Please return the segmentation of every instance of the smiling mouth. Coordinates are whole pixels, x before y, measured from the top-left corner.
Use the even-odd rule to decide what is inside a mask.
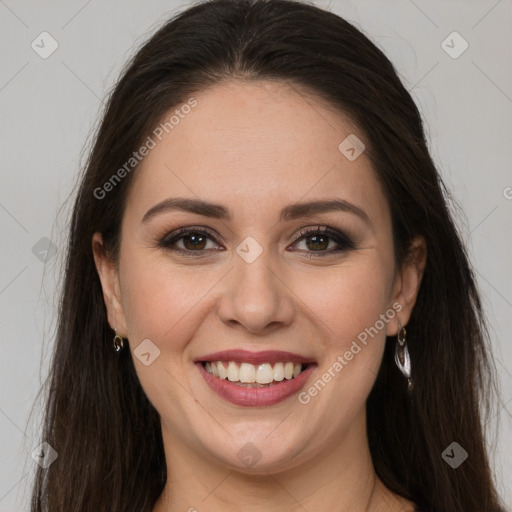
[[[201,363],[206,372],[222,380],[227,380],[232,383],[241,387],[254,388],[270,387],[278,384],[284,381],[292,380],[308,368],[308,363],[279,362],[273,363],[264,363],[256,365],[244,362],[240,363],[233,361],[202,361]]]

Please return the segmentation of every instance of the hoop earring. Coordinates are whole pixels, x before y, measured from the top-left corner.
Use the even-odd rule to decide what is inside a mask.
[[[398,320],[398,325],[399,329],[397,335],[397,341],[395,349],[395,362],[397,366],[408,382],[407,388],[410,393],[413,389],[413,381],[411,375],[411,364],[410,357],[407,345],[406,334],[406,330],[404,325],[403,327]]]
[[[114,349],[116,352],[120,352],[124,347],[124,340],[121,336],[117,334],[117,329],[115,329],[115,335],[113,339],[113,345]]]

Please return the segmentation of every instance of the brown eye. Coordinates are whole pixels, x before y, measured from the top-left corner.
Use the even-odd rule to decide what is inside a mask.
[[[295,244],[304,240],[306,247],[306,252],[313,253],[311,256],[316,256],[314,253],[318,253],[318,256],[327,255],[333,253],[337,253],[354,248],[353,242],[344,234],[328,227],[318,227],[303,230],[299,233],[300,237]],[[334,243],[334,249],[327,250],[332,242]]]
[[[324,235],[312,234],[314,235],[309,235],[305,237],[306,243],[311,240],[311,245],[307,246],[312,250],[327,249],[329,245],[330,237]]]
[[[207,255],[212,251],[224,250],[219,247],[216,241],[216,236],[212,233],[202,228],[183,228],[166,236],[159,242],[159,246],[168,250],[178,252],[188,256],[203,256]],[[324,256],[352,249],[355,247],[351,240],[344,234],[328,227],[317,227],[302,230],[299,234],[300,236],[294,245],[297,245],[300,241],[305,241],[305,249],[299,251],[307,253],[311,257]],[[208,242],[212,242],[214,246],[208,248]]]
[[[200,234],[192,234],[186,235],[181,237],[183,244],[187,250],[205,249],[206,243],[206,237]]]
[[[207,247],[208,242],[216,242],[216,237],[211,233],[202,229],[194,228],[188,228],[182,229],[165,236],[159,243],[159,246],[166,249],[187,254],[198,253],[197,255],[210,252],[212,250],[220,250],[211,247]]]

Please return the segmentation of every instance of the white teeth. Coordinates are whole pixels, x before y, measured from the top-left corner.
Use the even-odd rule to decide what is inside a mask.
[[[245,383],[252,383],[256,382],[256,370],[253,364],[243,363],[240,365],[239,378],[240,382]]]
[[[229,381],[233,382],[237,382],[239,379],[239,369],[238,365],[234,362],[229,362],[227,372],[227,377]]]
[[[232,361],[227,362],[217,361],[212,362],[205,362],[205,368],[207,372],[223,380],[227,379],[231,382],[237,382],[249,384],[253,383],[260,384],[269,384],[274,381],[279,382],[297,377],[301,372],[303,364],[290,362],[276,362],[273,367],[270,363],[264,363],[256,366],[249,363],[239,363]]]
[[[218,377],[221,379],[226,379],[227,377],[227,371],[222,362],[220,361],[217,362],[218,373]]]
[[[293,375],[294,368],[294,364],[291,362],[287,362],[284,366],[284,377],[287,379],[291,379]]]
[[[267,384],[272,382],[274,374],[271,364],[265,363],[259,365],[256,374],[256,382],[262,384]]]
[[[274,380],[277,381],[282,381],[284,378],[284,364],[280,362],[274,364]]]

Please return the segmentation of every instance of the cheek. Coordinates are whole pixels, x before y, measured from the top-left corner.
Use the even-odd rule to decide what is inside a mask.
[[[124,260],[124,271],[121,275],[123,303],[130,339],[135,344],[147,338],[156,344],[164,355],[181,353],[189,340],[193,337],[202,310],[207,302],[207,296],[220,278],[216,271],[199,272],[197,268],[173,265],[164,258],[151,256],[139,249],[133,248]]]
[[[211,265],[208,269],[199,267],[173,264],[160,257],[153,258],[134,248],[126,252],[122,267],[123,305],[129,332],[133,340],[151,339],[158,344],[170,339],[177,340],[185,338],[189,328],[193,337],[193,323],[208,302],[208,293],[213,291],[224,271]],[[289,282],[293,293],[304,306],[311,323],[321,324],[331,343],[343,345],[376,322],[388,305],[392,272],[385,261],[369,254],[354,255],[353,260],[336,266],[295,270],[281,273],[283,280]]]
[[[311,274],[306,278],[298,280],[294,288],[297,294],[315,316],[321,321],[331,343],[343,348],[346,342],[356,338],[362,331],[374,325],[381,315],[388,309],[392,283],[392,270],[384,260],[369,256],[361,256],[358,261],[355,256],[353,262],[328,269],[317,269],[315,274]]]
[[[393,267],[389,266],[388,260],[377,257],[373,254],[364,256],[350,264],[340,266],[334,271],[325,272],[319,271],[316,278],[303,281],[297,293],[300,297],[307,297],[307,306],[311,312],[310,316],[316,324],[322,357],[317,378],[312,387],[305,390],[301,403],[311,403],[313,407],[324,410],[334,424],[343,424],[360,409],[372,387],[380,366],[386,340],[386,326],[395,316],[395,310],[390,307],[389,301],[392,283]],[[332,407],[332,403],[337,401],[342,397],[343,407]]]
[[[178,411],[184,415],[184,402],[179,382],[183,382],[189,367],[185,363],[187,359],[189,342],[193,337],[204,315],[204,296],[215,284],[214,276],[205,275],[200,280],[191,270],[172,266],[166,261],[155,261],[143,251],[134,249],[130,256],[125,259],[125,268],[122,293],[128,331],[130,348],[139,380],[146,394],[158,411]],[[143,351],[137,348],[148,338],[156,347],[150,349],[152,361],[147,365],[137,356]]]

